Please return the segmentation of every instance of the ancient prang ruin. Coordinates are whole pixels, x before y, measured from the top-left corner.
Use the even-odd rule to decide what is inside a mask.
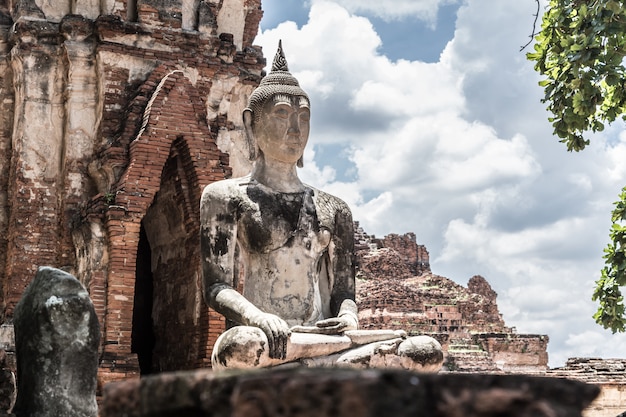
[[[432,273],[427,248],[417,243],[415,233],[394,234],[379,238],[367,234],[356,222],[355,241],[357,260],[357,303],[359,307],[359,320],[362,328],[375,328],[379,326],[407,329],[410,334],[427,333],[439,340],[447,354],[442,373],[526,374],[569,379],[595,384],[601,387],[600,394],[584,413],[584,417],[614,417],[626,410],[626,359],[570,358],[564,367],[552,369],[548,367],[547,345],[549,340],[548,335],[518,334],[515,328],[507,327],[498,310],[495,292],[482,276],[472,276],[465,288],[449,279]]]
[[[266,62],[262,48],[253,45],[262,15],[261,0],[0,0],[0,417],[10,411],[16,401],[15,309],[40,266],[53,266],[75,276],[88,292],[99,327],[100,336],[88,338],[97,345],[98,371],[96,390],[99,402],[107,384],[113,392],[147,395],[140,375],[211,367],[212,348],[226,325],[224,317],[206,306],[203,298],[200,267],[200,199],[203,187],[220,180],[244,175],[250,170],[242,113],[253,90],[260,84]],[[504,323],[496,306],[496,295],[483,277],[473,277],[466,288],[431,272],[426,247],[417,244],[414,234],[377,239],[356,227],[355,241],[358,263],[357,300],[362,328],[406,329],[412,334],[427,334],[439,340],[445,351],[445,372],[542,373],[547,372],[546,335],[519,335]],[[340,388],[363,396],[389,385],[387,375]],[[240,394],[238,383],[278,387],[285,376],[276,375],[277,384],[243,381],[229,386]],[[200,374],[180,377],[191,386],[205,383]],[[451,392],[462,393],[471,379],[458,379]],[[579,386],[563,386],[563,392],[578,401]],[[556,376],[581,374],[574,362]],[[231,404],[244,414],[247,407],[244,396]],[[584,363],[583,369],[597,369],[604,365]],[[128,406],[112,399],[108,406]],[[412,385],[411,375],[398,377]],[[618,383],[611,395],[622,395]],[[165,394],[155,408],[168,401]],[[119,415],[105,408],[103,415]],[[127,385],[110,385],[116,381],[126,381]],[[436,375],[427,384],[438,384]],[[513,383],[502,379],[505,388]],[[535,406],[527,399],[528,410]],[[354,411],[349,402],[345,410]],[[616,362],[611,369],[624,365]]]
[[[357,245],[357,300],[359,308],[359,321],[362,328],[402,328],[413,334],[424,333],[436,336],[447,353],[443,370],[461,372],[506,372],[536,374],[545,373],[548,368],[547,346],[549,339],[547,335],[534,335],[518,334],[515,329],[506,326],[497,306],[495,292],[483,277],[475,276],[470,279],[466,288],[449,279],[432,273],[427,248],[417,244],[415,234],[389,235],[381,239],[369,235],[357,224],[355,238]]]
[[[41,265],[51,265],[72,273],[88,288],[101,328],[99,384],[147,373],[209,366],[213,341],[223,329],[223,317],[211,313],[203,302],[199,279],[199,198],[204,185],[230,176],[241,167],[242,110],[250,93],[260,81],[265,60],[259,47],[252,46],[262,14],[260,0],[198,1],[68,1],[40,2],[25,0],[0,3],[0,321],[10,327],[17,302]]]

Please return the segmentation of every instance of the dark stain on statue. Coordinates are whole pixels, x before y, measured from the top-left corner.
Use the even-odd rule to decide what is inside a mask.
[[[226,344],[226,345],[219,354],[217,358],[220,364],[225,366],[230,358],[234,356],[236,352],[236,347],[235,349],[232,345]]]
[[[240,213],[242,209],[242,204],[240,198],[230,198],[228,201],[227,205],[227,209],[229,213]]]
[[[230,225],[234,225],[235,223],[235,216],[231,213],[221,213],[217,214],[216,219],[218,222],[222,222]]]
[[[221,256],[228,253],[229,241],[229,233],[223,231],[219,228],[217,228],[215,236],[214,244],[211,248],[213,253],[219,256]]]
[[[263,227],[263,225],[256,222],[250,222],[246,227],[246,231],[247,237],[249,244],[253,247],[258,251],[263,251],[263,249],[271,244],[272,240],[271,232],[267,229]]]
[[[314,200],[314,190],[312,189],[306,189],[305,194],[303,202],[303,209],[306,214],[313,217],[317,218],[317,213]]]
[[[260,362],[260,358],[262,354],[266,349],[265,347],[266,343],[262,341],[261,340],[260,345],[261,345],[259,349],[257,349],[256,354],[256,358],[253,365],[254,365],[254,367],[258,366]]]
[[[231,358],[236,357],[241,349],[250,349],[250,342],[244,346],[238,346],[234,343],[225,343],[224,347],[218,355],[217,359],[221,365],[226,366],[228,362]],[[252,366],[258,366],[260,361],[260,357],[266,349],[266,343],[263,341],[259,341],[260,346],[255,352],[255,359]]]
[[[258,204],[259,210],[261,214],[262,218],[281,220],[289,224],[292,230],[297,226],[300,212],[303,202],[303,193],[280,193],[266,192],[258,187],[251,186],[247,188],[247,193],[251,200]],[[269,223],[264,220],[264,223],[271,224]]]
[[[47,80],[44,80],[39,83],[39,87],[41,92],[43,96],[45,96],[49,94],[49,84]]]
[[[247,187],[246,192],[248,196],[258,207],[258,211],[261,219],[255,218],[246,226],[247,241],[253,251],[259,252],[263,252],[270,247],[275,239],[267,225],[280,225],[280,229],[292,234],[298,230],[301,222],[301,214],[303,211],[303,205],[304,193],[283,193],[269,192],[260,187],[252,185]],[[294,245],[293,236],[286,237],[284,247],[290,247]]]

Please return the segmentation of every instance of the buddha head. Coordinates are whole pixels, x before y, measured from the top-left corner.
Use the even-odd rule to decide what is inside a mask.
[[[253,92],[249,99],[247,108],[243,111],[243,118],[250,154],[250,159],[254,162],[261,154],[285,162],[296,162],[298,167],[303,167],[302,154],[309,135],[310,104],[308,96],[300,86],[297,80],[289,71],[282,47],[283,43],[279,42],[278,49],[273,62],[271,71],[263,78],[260,84]]]

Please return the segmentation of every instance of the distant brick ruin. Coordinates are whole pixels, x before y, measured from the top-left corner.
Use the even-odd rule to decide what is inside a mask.
[[[475,276],[470,279],[466,289],[447,278],[431,273],[428,250],[423,246],[416,243],[416,236],[412,233],[401,235],[392,234],[380,239],[370,236],[356,223],[355,240],[357,247],[357,300],[359,307],[359,318],[362,328],[383,328],[404,329],[414,334],[429,334],[438,339],[447,352],[444,369],[459,372],[508,372],[537,374],[544,373],[548,368],[547,346],[549,339],[547,335],[523,335],[506,326],[498,310],[495,292],[483,277]]]
[[[15,363],[12,321],[14,308],[39,265],[60,267],[76,276],[90,292],[101,327],[99,388],[111,381],[135,378],[144,373],[208,367],[213,343],[224,328],[224,319],[204,305],[199,278],[198,212],[201,189],[211,182],[248,172],[241,117],[248,97],[261,79],[265,60],[261,49],[253,44],[262,15],[261,0],[59,0],[51,1],[15,0],[0,2],[0,415],[8,410],[13,400]],[[466,288],[431,272],[427,250],[412,233],[376,239],[357,227],[358,293],[363,329],[380,325],[435,335],[448,351],[446,369],[459,372],[546,372],[548,336],[518,334],[506,326],[497,309],[496,294],[483,277],[472,277]]]
[[[626,359],[571,358],[563,368],[548,369],[547,335],[535,335],[517,334],[514,328],[506,327],[496,303],[496,293],[482,276],[472,276],[466,288],[446,278],[433,274],[430,268],[429,255],[425,246],[417,244],[415,233],[392,234],[380,239],[368,234],[355,221],[355,243],[357,251],[357,302],[359,306],[359,317],[362,328],[390,328],[405,329],[414,334],[426,333],[438,339],[446,352],[443,372],[467,373],[512,374],[522,373],[572,379],[599,385],[602,389],[600,395],[584,413],[585,417],[614,417],[626,410]]]
[[[563,367],[552,369],[548,371],[547,376],[571,379],[598,385],[602,388],[600,394],[596,399],[588,408],[585,415],[587,417],[620,417],[626,410],[626,359],[577,358],[570,358]]]

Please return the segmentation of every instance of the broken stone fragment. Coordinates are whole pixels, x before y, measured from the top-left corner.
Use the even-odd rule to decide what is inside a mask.
[[[96,390],[96,377],[98,364],[99,326],[93,305],[85,288],[74,276],[55,268],[41,267],[17,304],[14,315],[14,323],[16,342],[18,393],[13,413],[18,417],[97,417]]]

